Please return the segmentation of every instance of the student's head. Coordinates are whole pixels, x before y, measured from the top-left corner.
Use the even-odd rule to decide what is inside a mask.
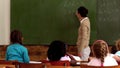
[[[120,39],[118,39],[115,44],[116,47],[119,52],[120,49]]]
[[[82,15],[80,16],[83,17],[87,17],[88,11],[89,10],[84,7],[82,6],[77,9],[78,14]]]
[[[94,56],[99,59],[102,61],[100,62],[104,62],[104,57],[106,57],[109,51],[108,49],[108,45],[105,41],[101,40],[98,40],[94,42],[92,46],[92,50],[93,56]]]
[[[13,30],[11,33],[10,38],[11,43],[18,43],[22,44],[22,33],[21,32],[17,30]]]
[[[111,53],[114,54],[117,52],[117,49],[115,45],[113,45],[111,49]]]
[[[66,52],[66,44],[64,42],[57,40],[56,40],[52,42],[51,43],[47,52],[48,59],[51,61],[59,61],[61,57],[65,56]]]

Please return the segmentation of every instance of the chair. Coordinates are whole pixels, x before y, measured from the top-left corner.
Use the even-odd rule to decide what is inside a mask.
[[[80,68],[120,68],[120,66],[102,66],[104,67],[98,66],[89,66],[85,64],[80,64]]]
[[[19,68],[44,68],[46,66],[42,63],[19,63]]]
[[[41,60],[42,63],[44,63],[48,65],[49,64],[53,66],[70,66],[70,62],[68,61],[53,61]]]

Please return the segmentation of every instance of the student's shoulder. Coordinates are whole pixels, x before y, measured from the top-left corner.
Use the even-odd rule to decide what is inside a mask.
[[[115,52],[118,53],[120,53],[120,51]]]
[[[17,43],[13,44],[12,45],[12,46],[20,48],[25,48],[26,50],[26,47],[24,45]],[[10,46],[11,46],[11,45],[10,44]]]
[[[107,56],[105,59],[105,63],[103,63],[107,66],[118,65],[117,61],[111,56]]]
[[[114,54],[120,56],[120,51],[118,51]]]
[[[15,47],[17,45],[15,44],[11,44],[6,47],[8,48]]]
[[[108,55],[105,57],[105,61],[114,61],[116,60],[112,57],[114,56]]]
[[[19,43],[19,47],[26,49],[27,49],[24,45],[20,44]]]
[[[100,59],[98,59],[94,57],[94,58],[91,59],[90,62],[89,61],[87,65],[94,66],[100,66],[101,62]]]

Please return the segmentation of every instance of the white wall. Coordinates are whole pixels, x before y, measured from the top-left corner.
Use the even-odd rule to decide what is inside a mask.
[[[0,45],[8,45],[9,43],[10,27],[10,0],[0,0]]]

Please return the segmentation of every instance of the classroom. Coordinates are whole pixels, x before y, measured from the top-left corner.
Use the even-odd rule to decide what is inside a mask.
[[[95,42],[93,41],[100,39],[106,41],[108,45],[110,52],[111,50],[112,52],[111,47],[115,45],[116,39],[117,41],[120,37],[120,18],[120,10],[119,5],[120,1],[118,0],[72,0],[26,0],[0,0],[0,60],[4,60],[5,58],[6,51],[7,47],[11,42],[10,41],[10,35],[11,31],[16,29],[21,31],[23,35],[24,39],[23,44],[28,50],[28,53],[31,61],[45,60],[47,57],[47,51],[49,48],[50,43],[55,40],[59,40],[63,41],[68,44],[68,50],[67,50],[70,54],[77,55],[78,55],[77,50],[78,52],[76,44],[78,35],[78,29],[80,25],[79,21],[76,16],[75,14],[78,7],[83,6],[87,8],[89,12],[88,15],[88,16],[90,20],[90,24],[91,28],[89,46],[91,46]]]

